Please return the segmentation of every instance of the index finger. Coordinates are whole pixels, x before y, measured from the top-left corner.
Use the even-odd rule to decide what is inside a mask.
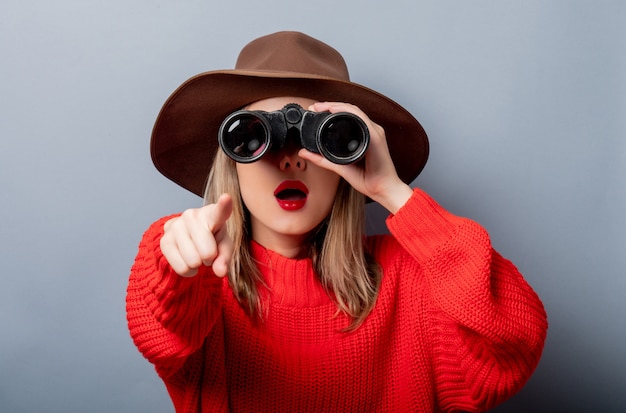
[[[311,109],[318,112],[323,111],[328,111],[332,113],[339,112],[350,112],[355,114],[363,118],[367,118],[367,115],[356,105],[344,102],[335,102],[326,101],[322,102],[316,102],[309,107],[310,111]]]
[[[233,206],[232,205],[232,197],[228,194],[222,194],[214,205],[212,205],[213,208],[208,209],[208,228],[210,232],[214,234],[221,230],[224,225],[232,213]]]

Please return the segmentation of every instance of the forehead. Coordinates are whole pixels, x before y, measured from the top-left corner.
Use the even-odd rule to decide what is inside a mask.
[[[317,101],[309,98],[299,97],[292,97],[286,96],[284,97],[274,97],[261,100],[252,103],[245,108],[248,110],[252,110],[273,111],[282,109],[286,104],[292,103],[296,103],[306,109],[311,105]]]

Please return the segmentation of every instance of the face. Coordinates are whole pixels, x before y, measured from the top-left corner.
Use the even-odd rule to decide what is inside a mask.
[[[298,156],[299,146],[295,142],[291,142],[279,151],[270,151],[258,161],[248,164],[236,163],[242,199],[251,214],[252,238],[262,245],[286,256],[295,256],[299,255],[309,235],[330,214],[340,180],[339,176],[333,172],[318,167]],[[282,109],[287,103],[296,103],[306,109],[316,101],[303,98],[284,97],[261,100],[248,106],[246,110],[255,110],[272,111]]]

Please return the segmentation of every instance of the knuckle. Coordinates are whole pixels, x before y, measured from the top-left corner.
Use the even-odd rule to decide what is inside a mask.
[[[184,221],[189,222],[193,221],[197,219],[197,210],[192,208],[186,210],[182,212],[181,216],[180,216]]]
[[[187,266],[179,264],[170,264],[172,268],[177,274],[182,275],[183,275],[189,272],[189,268]]]
[[[190,269],[196,269],[202,266],[203,264],[202,259],[201,261],[200,257],[194,257],[194,258],[189,260],[187,263],[187,267]]]
[[[199,258],[202,263],[208,264],[212,263],[217,257],[217,251],[214,249],[210,249],[201,254]]]
[[[171,238],[168,234],[164,234],[161,238],[159,242],[159,245],[162,253],[167,256],[171,254],[170,253],[173,248],[174,243]]]
[[[183,258],[185,266],[191,269],[197,268],[201,266],[202,264],[202,260],[198,254],[189,251],[185,251],[184,254]]]

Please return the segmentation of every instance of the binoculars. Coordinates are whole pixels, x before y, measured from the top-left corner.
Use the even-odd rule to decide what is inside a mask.
[[[335,113],[307,111],[297,104],[289,103],[280,110],[271,112],[242,110],[234,112],[223,121],[219,130],[218,138],[221,148],[230,158],[240,163],[250,163],[258,160],[270,150],[279,150],[287,144],[289,139],[296,139],[296,143],[307,150],[320,154],[332,162],[338,164],[351,164],[361,159],[369,146],[369,131],[363,120],[354,114],[346,112]]]

